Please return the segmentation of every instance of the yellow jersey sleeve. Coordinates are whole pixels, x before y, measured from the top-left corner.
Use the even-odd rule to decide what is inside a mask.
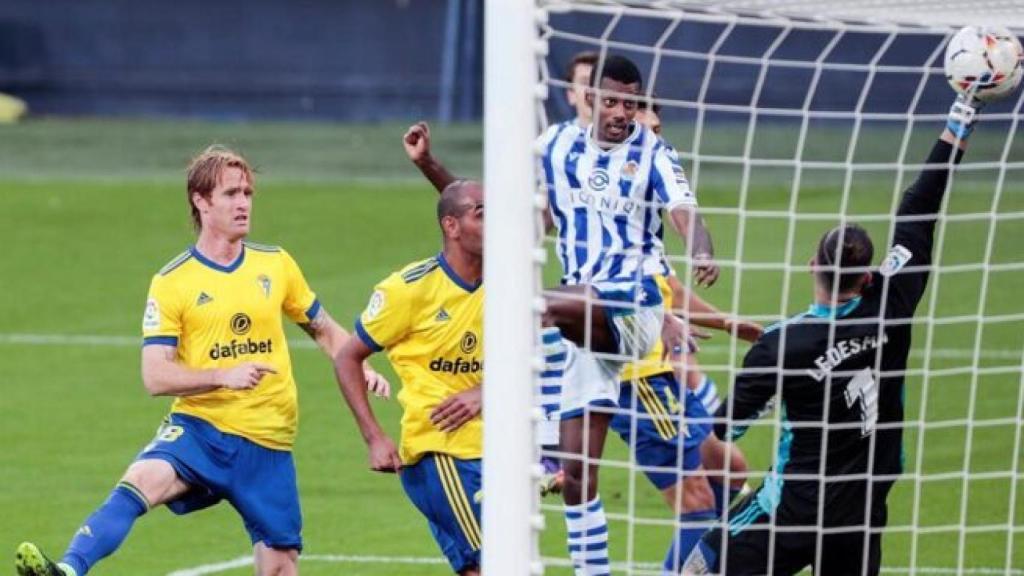
[[[147,298],[142,325],[144,345],[158,345],[177,346],[182,335],[184,320],[183,315],[184,309],[183,300],[171,281],[159,274],[153,277]]]
[[[293,321],[300,324],[310,322],[320,310],[320,304],[316,296],[307,283],[297,263],[286,251],[281,250],[281,256],[283,260],[283,270],[286,293],[283,300],[282,307],[286,315]]]
[[[393,274],[376,286],[366,308],[356,322],[355,331],[360,338],[371,350],[380,351],[402,340],[409,331],[413,309],[413,292],[398,274]]]

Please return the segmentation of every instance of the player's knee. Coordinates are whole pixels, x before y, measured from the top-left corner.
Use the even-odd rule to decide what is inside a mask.
[[[135,461],[122,476],[121,481],[130,484],[140,491],[151,507],[160,505],[185,492],[189,488],[178,476],[173,467],[165,460],[150,459]]]
[[[684,508],[683,512],[693,512],[711,509],[715,508],[715,496],[709,484],[708,479],[704,476],[689,476],[682,479],[683,497],[682,499]]]
[[[298,572],[297,562],[298,556],[298,552],[293,549],[278,549],[268,547],[259,542],[256,547],[257,565],[257,576],[297,576]]]

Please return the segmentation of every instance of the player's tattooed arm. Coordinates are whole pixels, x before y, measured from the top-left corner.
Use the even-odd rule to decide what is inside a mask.
[[[426,122],[420,121],[410,127],[403,136],[403,145],[408,156],[421,172],[431,183],[440,194],[446,186],[457,180],[431,153],[430,144],[430,131],[429,126]]]
[[[311,337],[322,351],[332,359],[336,356],[351,335],[340,326],[328,313],[322,305],[314,317],[308,322],[299,324],[299,327]],[[389,398],[391,393],[391,389],[389,381],[374,370],[368,363],[364,363],[363,370],[368,390],[378,397]]]
[[[693,275],[697,284],[707,287],[712,286],[719,276],[719,268],[714,259],[714,251],[710,234],[706,227],[702,218],[695,206],[680,206],[671,210],[669,214],[672,225],[685,242],[689,253],[693,261]]]

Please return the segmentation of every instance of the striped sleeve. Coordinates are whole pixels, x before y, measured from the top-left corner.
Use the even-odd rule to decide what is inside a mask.
[[[651,172],[651,185],[654,189],[656,199],[661,206],[670,211],[680,206],[697,206],[697,198],[690,185],[674,151],[665,146],[656,146],[653,151],[654,156],[652,160]]]

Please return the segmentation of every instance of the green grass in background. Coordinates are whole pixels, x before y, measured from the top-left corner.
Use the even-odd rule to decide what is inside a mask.
[[[58,555],[83,518],[99,503],[140,448],[148,442],[170,402],[145,395],[139,377],[138,333],[150,275],[192,241],[183,187],[183,166],[191,154],[214,140],[237,146],[262,169],[255,206],[253,240],[283,245],[293,254],[329,311],[347,327],[364,304],[375,282],[404,264],[439,250],[433,193],[406,161],[399,142],[404,125],[337,126],[76,120],[44,120],[0,129],[0,309],[0,363],[5,377],[0,409],[0,511],[0,562],[23,539],[33,539]],[[921,438],[916,428],[907,431],[907,471],[948,475],[920,483],[904,478],[890,496],[890,526],[909,525],[917,502],[920,526],[959,526],[962,498],[967,498],[966,525],[992,528],[966,536],[966,566],[997,568],[1024,570],[1024,481],[1020,477],[1021,354],[1024,336],[1020,321],[980,322],[959,316],[1021,314],[1021,271],[943,272],[932,281],[935,315],[953,323],[918,329],[912,366],[938,372],[908,378],[907,415],[912,421],[922,416],[933,425]],[[300,347],[293,352],[301,406],[301,426],[296,452],[305,520],[306,575],[448,574],[446,565],[340,564],[318,555],[440,556],[423,520],[407,500],[395,477],[368,472],[364,447],[336,389],[329,365],[318,351]],[[836,219],[796,220],[788,214],[792,171],[755,168],[746,194],[741,194],[742,175],[731,169],[705,167],[699,192],[702,206],[774,212],[772,217],[711,213],[709,221],[725,272],[706,297],[721,307],[769,320],[804,310],[810,299],[810,282],[805,272],[735,270],[730,261],[804,265],[818,236]],[[248,537],[231,507],[223,505],[181,519],[160,508],[141,520],[124,548],[97,569],[95,574],[163,575],[178,569],[249,555]],[[991,262],[1020,263],[1024,229],[1017,218],[995,224],[971,219],[946,224],[941,259],[948,265],[982,261],[991,234]],[[952,214],[1024,212],[1024,187],[1012,177],[997,199],[993,184],[998,172],[986,171],[959,177],[949,206]],[[609,513],[659,520],[671,518],[657,494],[641,475],[609,469],[602,472],[603,494]],[[612,559],[660,562],[671,535],[666,527],[612,520]],[[896,187],[892,174],[852,178],[848,212],[862,217],[880,245],[888,224],[871,216],[889,212]],[[480,174],[480,126],[435,128],[438,153],[460,173]],[[799,191],[796,215],[836,213],[845,174],[823,171]],[[917,566],[956,568],[957,534],[926,532],[917,539]],[[730,353],[727,340],[717,335],[700,359],[723,387],[746,347]],[[741,443],[756,471],[771,465],[774,424],[768,419]],[[108,344],[15,344],[13,334],[115,336]],[[885,535],[885,566],[907,566],[913,539],[905,532]],[[565,557],[561,514],[549,511],[541,548],[547,556]],[[999,156],[1002,140],[982,127],[970,160]],[[707,146],[726,151],[742,143],[745,127],[724,127]],[[821,133],[816,152],[844,150],[849,135]],[[395,402],[373,402],[388,429],[396,433],[399,414]],[[909,152],[908,162],[923,160],[930,133],[921,133]],[[872,150],[894,138],[883,130],[864,137]],[[980,337],[979,367],[998,372],[972,375],[972,351]],[[608,459],[626,460],[622,442],[611,439]],[[969,454],[965,418],[974,421]],[[962,481],[961,470],[988,474]],[[780,143],[793,133],[782,130],[771,138]],[[251,568],[236,568],[223,574],[251,574]],[[922,356],[929,337],[936,354]],[[920,310],[932,309],[932,290]],[[682,130],[672,140],[687,143]]]

